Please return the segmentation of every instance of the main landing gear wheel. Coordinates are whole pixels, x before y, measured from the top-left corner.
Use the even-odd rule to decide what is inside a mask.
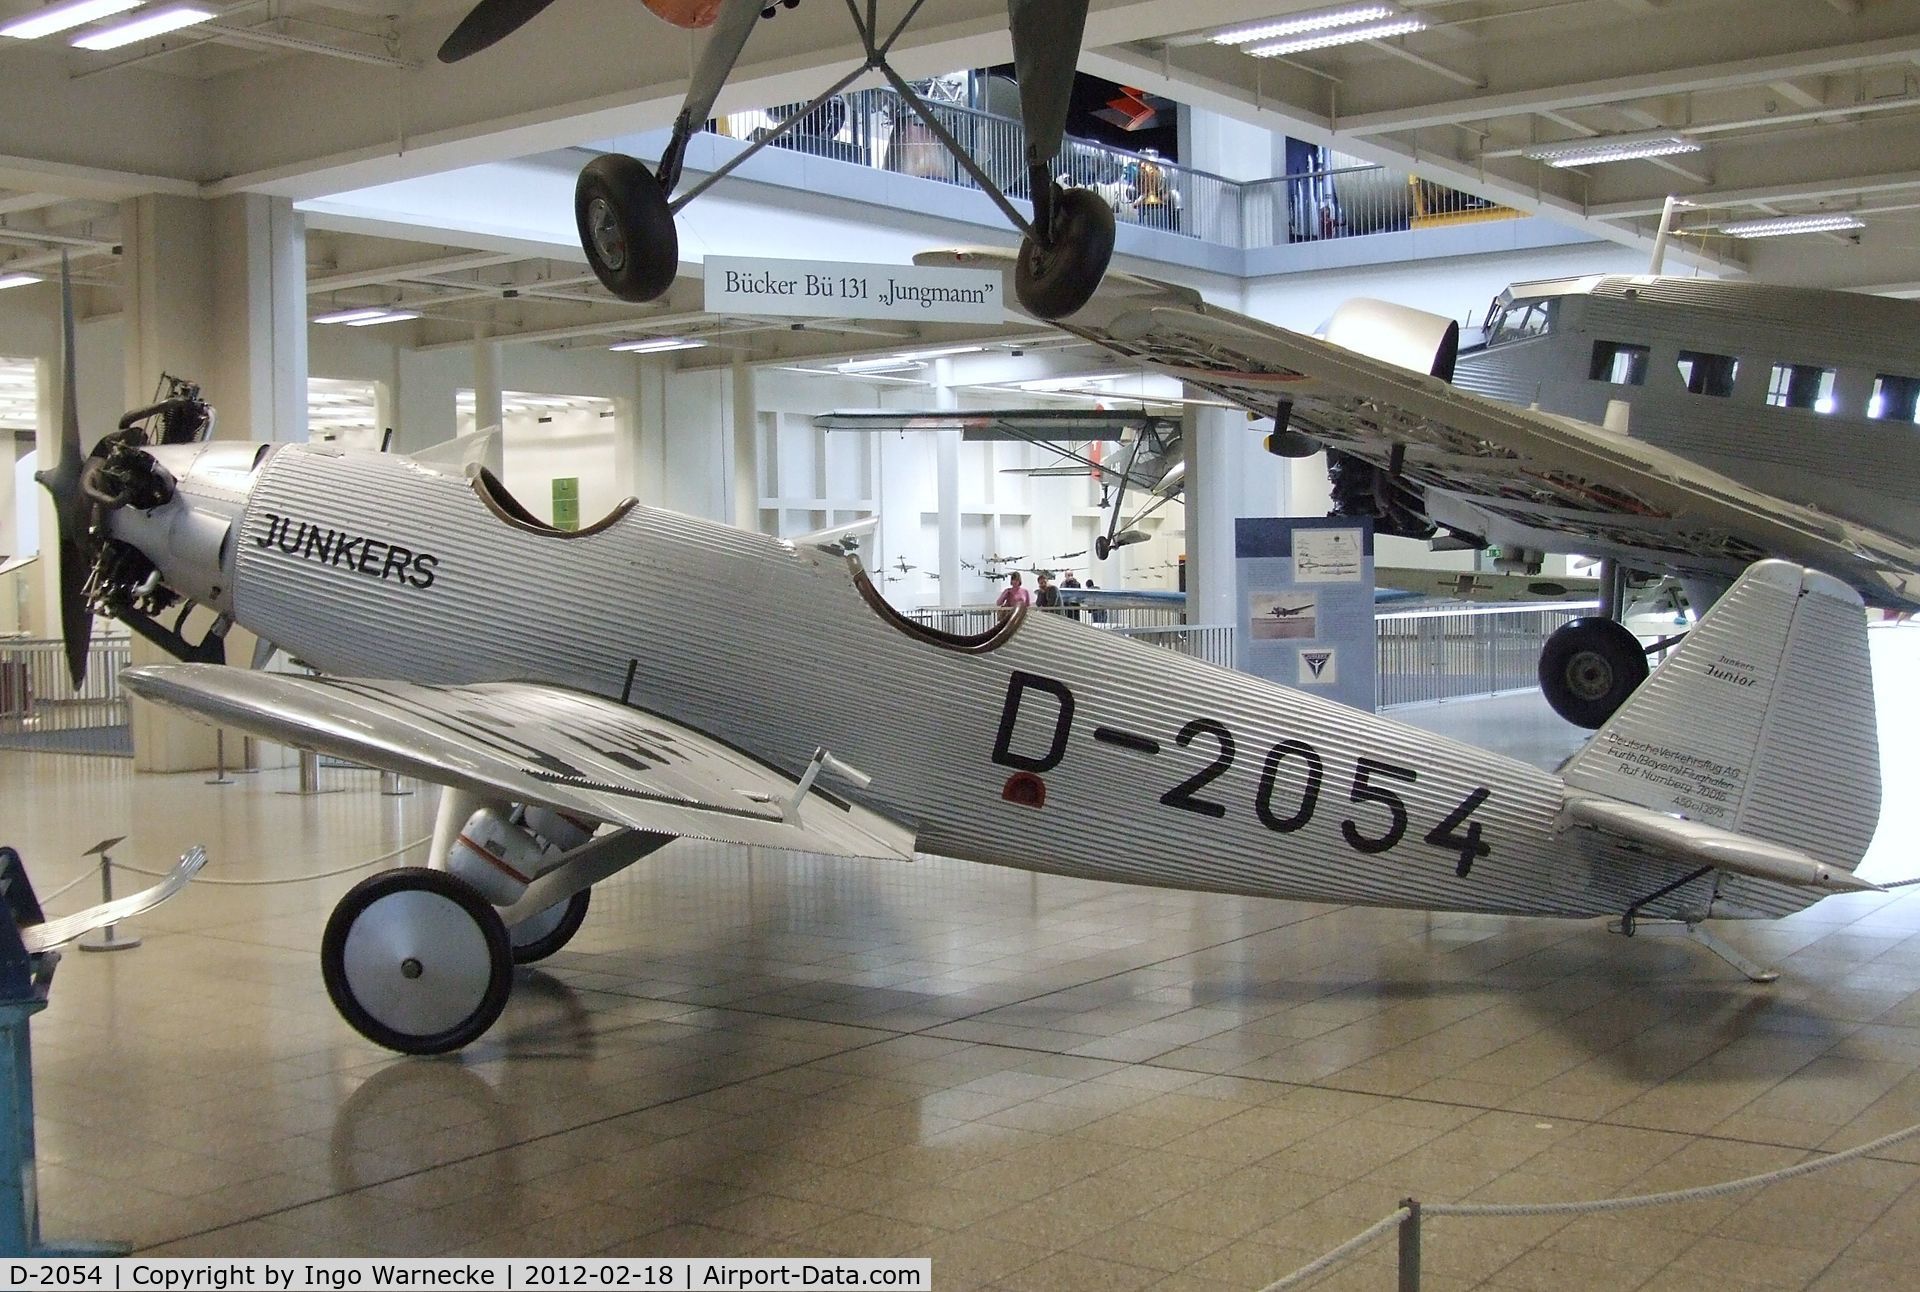
[[[1649,675],[1645,652],[1637,639],[1623,625],[1604,617],[1585,617],[1568,622],[1553,633],[1546,642],[1539,661],[1539,676],[1544,696],[1556,713],[1573,724],[1594,730],[1602,726]]]
[[[337,1010],[354,1029],[379,1045],[409,1054],[436,1054],[458,1049],[482,1035],[500,1016],[512,983],[513,955],[508,932],[496,909],[469,883],[447,872],[405,867],[375,875],[350,889],[329,918],[321,946],[322,976]]]
[[[1097,559],[1104,561],[1111,555],[1112,545],[1105,535],[1096,535],[1094,542],[1094,548]]]
[[[1111,259],[1115,240],[1115,219],[1112,209],[1091,189],[1055,187],[1052,197],[1052,239],[1042,247],[1031,234],[1022,240],[1017,262],[1015,286],[1020,305],[1039,318],[1050,321],[1067,317],[1085,305],[1095,291]]]
[[[673,283],[678,265],[677,233],[666,190],[642,162],[623,154],[605,154],[588,163],[577,178],[575,198],[576,222],[581,245],[596,276],[613,294],[627,301],[646,302],[661,296]]]
[[[587,914],[590,900],[590,889],[583,889],[564,901],[558,902],[510,927],[509,934],[512,946],[512,960],[517,965],[530,964],[547,958],[564,948],[579,929]]]

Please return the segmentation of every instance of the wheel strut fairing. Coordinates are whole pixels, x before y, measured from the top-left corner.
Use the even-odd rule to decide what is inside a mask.
[[[847,558],[661,510],[636,509],[601,531],[572,537],[532,532],[499,519],[464,481],[397,457],[287,446],[263,468],[243,521],[234,594],[239,621],[327,673],[431,683],[526,680],[621,696],[732,743],[794,775],[819,745],[873,777],[861,800],[915,829],[924,851],[1093,878],[1252,894],[1415,907],[1580,916],[1619,912],[1688,869],[1623,849],[1590,830],[1556,830],[1564,788],[1551,773],[1051,615],[1023,615],[987,642],[965,650],[909,631],[865,601]],[[1780,915],[1818,896],[1774,884],[1706,877],[1645,912]]]

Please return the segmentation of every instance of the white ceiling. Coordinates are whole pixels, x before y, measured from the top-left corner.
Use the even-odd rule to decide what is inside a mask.
[[[1708,236],[1699,245],[1776,280],[1920,291],[1920,0],[1406,0],[1430,28],[1391,40],[1261,60],[1204,40],[1226,25],[1324,7],[1299,0],[1094,0],[1081,68],[1566,220],[1615,241],[1648,245],[1663,196],[1673,192],[1701,203],[1682,218],[1690,236],[1733,217],[1845,208],[1867,221],[1858,236],[1823,235],[1738,245]],[[245,189],[309,196],[665,125],[676,108],[695,44],[627,0],[560,0],[506,44],[452,68],[431,56],[465,7],[454,0],[276,0],[226,7],[218,23],[106,55],[72,50],[59,40],[0,42],[0,259],[48,268],[68,249],[83,279],[110,282],[116,199],[144,190],[215,194]],[[750,325],[705,317],[681,296],[647,312],[615,306],[577,264],[478,252],[451,235],[443,247],[317,232],[310,243],[311,287],[324,300],[425,305],[424,343],[456,343],[477,315],[558,344],[602,344],[632,323],[635,336],[701,329],[722,342]],[[802,98],[854,57],[846,16],[828,0],[808,0],[757,29],[722,110]],[[910,76],[1006,60],[1009,54],[1002,0],[930,0],[899,49]],[[1688,156],[1557,170],[1521,155],[1530,143],[1653,129],[1681,129],[1704,145]],[[917,337],[845,337],[792,341],[797,353],[862,353]],[[0,18],[33,9],[32,0],[0,0]],[[882,15],[903,13],[906,0],[884,0]]]

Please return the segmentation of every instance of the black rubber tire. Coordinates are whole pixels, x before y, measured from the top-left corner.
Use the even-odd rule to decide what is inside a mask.
[[[403,1053],[421,1055],[445,1053],[463,1047],[486,1032],[502,1013],[512,987],[513,957],[507,929],[496,909],[471,884],[447,872],[416,867],[408,867],[376,874],[352,888],[336,906],[326,926],[320,953],[323,982],[335,1007],[350,1026],[376,1044]],[[452,1025],[427,1034],[401,1030],[381,1021],[359,1001],[348,978],[345,953],[356,922],[383,899],[410,892],[424,893],[451,903],[472,921],[484,941],[489,975],[476,1007]]]
[[[1603,617],[1585,617],[1568,622],[1552,634],[1543,647],[1539,663],[1539,678],[1544,696],[1557,714],[1575,725],[1590,729],[1600,728],[1649,675],[1646,653],[1636,638],[1621,624]]]
[[[628,155],[603,154],[587,164],[577,177],[575,197],[576,225],[582,249],[600,282],[621,299],[633,302],[652,301],[665,293],[675,280],[678,264],[677,231],[666,191],[645,165]]]
[[[1022,239],[1016,268],[1015,291],[1021,306],[1038,318],[1049,321],[1065,318],[1086,304],[1098,286],[1111,259],[1115,240],[1115,219],[1111,207],[1089,188],[1056,189],[1054,193],[1053,238],[1051,245],[1041,248],[1031,236]]]
[[[1096,535],[1094,542],[1094,549],[1097,560],[1105,561],[1111,555],[1112,546],[1106,535]]]
[[[591,889],[582,889],[567,900],[566,909],[556,927],[544,936],[524,944],[512,942],[512,958],[515,965],[528,965],[547,958],[563,949],[577,932],[588,913]],[[510,943],[513,930],[509,929]]]

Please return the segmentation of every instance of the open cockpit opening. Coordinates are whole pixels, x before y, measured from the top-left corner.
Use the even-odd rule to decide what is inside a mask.
[[[494,515],[514,527],[538,534],[561,538],[578,538],[598,533],[613,525],[637,505],[637,500],[631,497],[621,500],[608,514],[592,524],[576,529],[563,529],[541,520],[523,505],[488,468],[476,467],[469,471],[470,482],[475,492]]]
[[[867,572],[855,562],[853,566],[853,580],[856,588],[869,607],[894,628],[911,637],[945,649],[973,653],[993,650],[1011,637],[1024,621],[1028,611],[1027,607],[1016,607],[983,631],[967,634],[946,631],[918,621],[906,615],[889,603],[875,586]]]

